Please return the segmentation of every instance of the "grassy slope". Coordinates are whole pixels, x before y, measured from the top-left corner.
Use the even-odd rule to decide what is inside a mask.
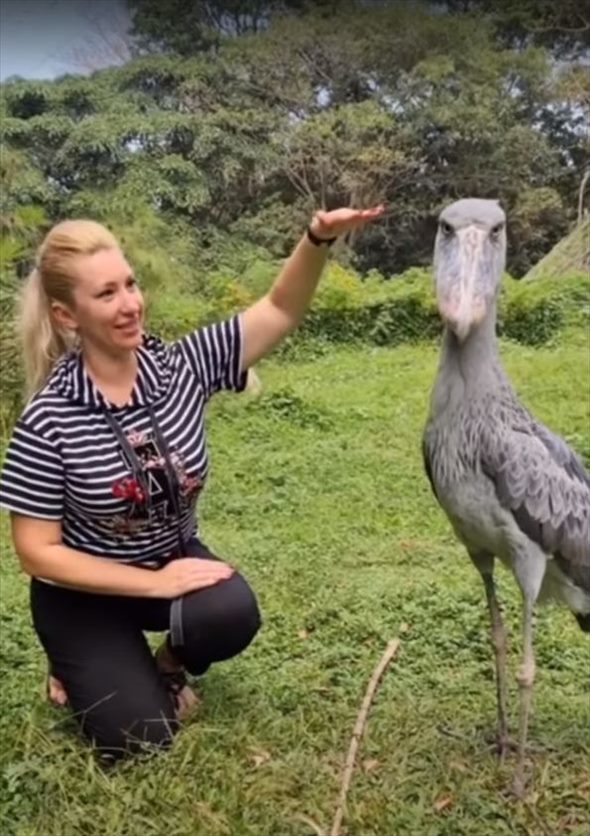
[[[549,276],[557,278],[568,273],[575,272],[586,273],[590,265],[590,217],[587,217],[579,224],[546,255],[526,274],[525,279],[532,279],[542,276]]]
[[[539,817],[556,832],[584,835],[590,823],[588,642],[568,613],[549,608],[539,613],[536,645],[538,673],[531,737],[548,750],[535,757],[536,794],[528,807],[503,798],[508,774],[485,749],[483,737],[493,726],[495,704],[485,602],[480,582],[434,502],[421,467],[419,439],[438,350],[429,346],[361,351],[339,350],[309,363],[284,366],[268,362],[261,371],[268,395],[260,401],[221,395],[208,413],[213,472],[200,509],[205,541],[239,565],[257,590],[264,615],[264,629],[245,655],[210,670],[203,683],[203,713],[183,730],[172,752],[146,763],[124,765],[107,778],[72,734],[67,716],[45,705],[38,695],[44,667],[28,623],[25,583],[10,558],[2,561],[2,650],[7,671],[2,679],[3,834],[62,836],[85,834],[303,836],[314,832],[305,816],[327,827],[334,813],[343,761],[362,694],[387,641],[407,623],[401,651],[377,692],[349,798],[347,836],[436,834],[469,835],[542,833]],[[588,392],[588,342],[578,331],[561,345],[535,350],[505,343],[502,354],[524,400],[549,424],[587,451]],[[511,578],[503,571],[499,581],[512,634],[511,672],[517,663],[518,598]],[[3,518],[2,551],[9,557],[6,522]],[[516,718],[516,688],[511,688],[511,710]]]

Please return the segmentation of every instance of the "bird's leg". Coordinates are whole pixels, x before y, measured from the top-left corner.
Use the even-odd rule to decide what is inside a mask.
[[[485,588],[491,623],[491,634],[495,657],[495,677],[496,681],[498,736],[497,743],[500,757],[503,761],[510,744],[508,737],[507,714],[507,695],[506,662],[507,647],[506,632],[496,593],[494,580],[492,572],[484,572],[482,576]]]
[[[508,735],[507,714],[507,688],[506,667],[507,645],[506,632],[497,596],[493,573],[494,569],[494,556],[486,552],[470,552],[469,554],[472,561],[480,573],[484,584],[490,617],[491,635],[495,658],[495,675],[497,702],[497,738],[496,743],[500,758],[504,758],[511,745]]]
[[[517,676],[520,694],[520,709],[517,763],[513,785],[513,790],[518,797],[523,797],[525,784],[524,778],[525,762],[525,754],[529,715],[531,706],[535,671],[535,663],[533,645],[533,601],[525,595],[523,605],[523,652],[522,663]]]

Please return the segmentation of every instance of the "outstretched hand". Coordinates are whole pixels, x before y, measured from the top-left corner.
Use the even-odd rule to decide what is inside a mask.
[[[359,228],[381,216],[386,208],[382,205],[366,209],[341,208],[330,211],[318,210],[315,214],[310,225],[311,231],[317,236],[324,239],[338,237],[348,232]]]

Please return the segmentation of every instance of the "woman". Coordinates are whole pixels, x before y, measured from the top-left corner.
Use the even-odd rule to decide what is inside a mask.
[[[168,746],[182,716],[197,700],[186,684],[185,671],[201,675],[212,663],[235,656],[250,643],[261,624],[256,599],[243,577],[199,542],[194,515],[196,501],[208,472],[202,412],[208,399],[220,389],[242,390],[248,368],[266,354],[300,322],[314,294],[332,240],[380,216],[383,207],[366,210],[344,209],[317,213],[268,293],[241,314],[191,333],[168,346],[143,331],[143,300],[131,269],[111,232],[93,221],[73,220],[58,223],[45,237],[23,295],[22,326],[27,377],[32,396],[14,428],[1,476],[1,504],[10,510],[14,548],[25,572],[31,576],[31,607],[34,626],[50,663],[49,691],[57,702],[69,702],[84,732],[107,760],[151,746]],[[154,658],[147,644],[144,631],[169,631]]]

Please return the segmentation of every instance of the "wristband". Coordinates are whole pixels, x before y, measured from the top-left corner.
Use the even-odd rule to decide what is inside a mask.
[[[325,239],[320,238],[314,234],[309,226],[306,231],[308,240],[313,244],[318,247],[325,244],[328,248],[336,241],[336,237]]]

